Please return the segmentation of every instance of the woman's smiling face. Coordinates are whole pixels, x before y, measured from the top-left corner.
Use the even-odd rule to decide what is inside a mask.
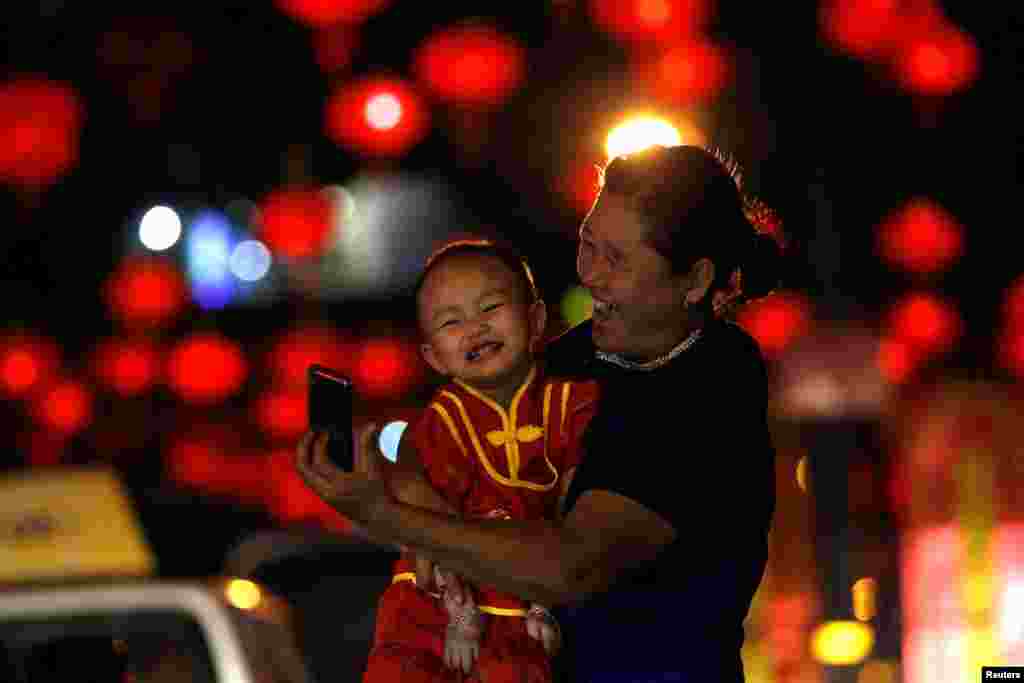
[[[678,342],[687,325],[681,308],[689,275],[672,273],[669,261],[656,251],[647,239],[648,227],[642,215],[631,206],[627,197],[603,191],[591,212],[581,225],[576,268],[582,284],[589,289],[594,302],[593,339],[596,346],[604,351],[643,358],[655,357]]]

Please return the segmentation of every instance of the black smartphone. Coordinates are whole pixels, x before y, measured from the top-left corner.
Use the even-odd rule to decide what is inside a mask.
[[[353,389],[351,379],[334,370],[315,364],[308,367],[308,416],[310,429],[316,432],[326,431],[329,435],[327,449],[329,459],[337,466],[346,471],[353,471],[352,415]]]

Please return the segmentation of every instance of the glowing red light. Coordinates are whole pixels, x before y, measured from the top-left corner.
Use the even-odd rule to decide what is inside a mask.
[[[273,381],[280,386],[290,388],[301,388],[306,386],[308,367],[312,364],[320,364],[343,373],[348,372],[352,364],[351,359],[352,350],[339,333],[330,327],[311,325],[288,331],[275,341],[268,354],[267,361]]]
[[[911,201],[883,221],[878,230],[878,248],[882,259],[893,266],[917,273],[925,274],[942,271],[954,263],[961,256],[963,239],[961,227],[953,217],[934,201],[919,198]]]
[[[127,325],[135,327],[152,327],[164,325],[174,319],[184,309],[187,294],[183,276],[172,262],[156,258],[134,257],[125,260],[108,279],[105,286],[105,298],[107,306],[115,318]]]
[[[414,70],[418,79],[428,87],[434,95],[441,99],[458,104],[473,106],[495,106],[505,100],[523,81],[525,66],[525,51],[516,40],[490,27],[473,25],[449,28],[432,35],[419,47],[414,56]]]
[[[359,348],[353,373],[353,381],[358,391],[364,395],[375,398],[394,397],[408,390],[420,379],[423,370],[422,361],[414,345],[392,338],[369,339]]]
[[[881,340],[878,351],[877,362],[880,374],[889,382],[893,384],[901,384],[907,381],[922,361],[924,356],[916,347],[902,339],[889,337]]]
[[[181,342],[171,353],[168,365],[168,379],[171,387],[186,403],[207,404],[222,401],[239,391],[247,377],[248,365],[245,356],[237,343],[214,333],[195,334]]]
[[[41,337],[29,334],[15,333],[0,339],[0,392],[13,396],[23,396],[40,384],[48,380],[57,370],[60,360],[60,350],[54,342]]]
[[[590,0],[589,5],[591,16],[596,25],[611,36],[628,43],[659,43],[672,42],[695,35],[707,25],[714,12],[714,3],[707,0]]]
[[[80,382],[69,380],[60,380],[43,390],[35,399],[34,412],[38,420],[45,426],[64,434],[70,434],[80,431],[92,421],[93,401],[92,393]]]
[[[917,293],[908,296],[894,306],[890,313],[890,331],[897,338],[911,345],[916,351],[927,354],[946,351],[953,346],[960,334],[961,323],[959,315],[954,307],[935,295],[926,293]]]
[[[93,361],[94,371],[100,382],[122,396],[133,396],[145,392],[155,384],[160,371],[160,355],[152,343],[142,340],[112,339],[99,344],[95,351]]]
[[[300,389],[276,389],[267,392],[257,398],[253,407],[253,417],[261,429],[271,437],[277,439],[289,439],[296,438],[305,432],[308,426],[307,391]]]
[[[287,188],[271,192],[262,200],[256,228],[261,238],[274,253],[293,259],[301,259],[319,255],[328,245],[332,223],[332,204],[329,197],[319,190],[304,188]]]
[[[642,64],[639,68],[641,76],[655,95],[668,101],[684,104],[710,100],[717,96],[727,84],[731,76],[731,65],[729,56],[726,50],[703,38],[695,39],[671,46],[652,61]]]
[[[301,23],[317,28],[321,28],[341,23],[356,24],[361,22],[388,6],[390,0],[275,0],[275,4],[279,10]]]
[[[78,96],[69,86],[39,78],[23,77],[0,86],[0,181],[31,189],[37,189],[47,186],[71,170],[78,160],[80,130],[84,109]]]
[[[908,91],[919,95],[946,96],[965,89],[976,80],[979,70],[979,50],[970,35],[944,22],[909,39],[900,49],[895,61],[895,68],[898,82]]]
[[[828,0],[819,7],[819,24],[824,39],[845,53],[864,58],[879,58],[891,52],[906,33],[906,16],[900,0]]]
[[[805,297],[792,292],[777,292],[769,296],[746,305],[737,316],[737,322],[756,339],[766,356],[774,356],[786,349],[793,341],[810,329],[811,323],[811,307]]]
[[[357,153],[370,156],[395,157],[403,155],[426,136],[429,126],[429,112],[423,99],[413,87],[401,80],[381,77],[365,79],[345,84],[330,97],[325,108],[325,131],[328,137],[337,144]]]
[[[580,216],[587,214],[593,206],[600,192],[600,170],[595,163],[579,162],[572,165],[563,176],[556,180],[556,188],[558,192],[572,209]]]

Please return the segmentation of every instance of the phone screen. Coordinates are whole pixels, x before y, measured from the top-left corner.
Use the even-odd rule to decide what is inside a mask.
[[[319,365],[310,365],[308,372],[309,387],[308,392],[308,416],[310,429],[317,432],[326,431],[329,435],[327,448],[329,459],[337,466],[347,471],[353,470],[352,415],[352,398],[353,392],[351,380],[338,372]]]

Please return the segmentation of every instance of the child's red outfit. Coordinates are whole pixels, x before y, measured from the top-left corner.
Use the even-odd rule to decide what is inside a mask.
[[[580,437],[596,406],[597,383],[541,378],[535,366],[514,396],[508,411],[479,391],[457,380],[441,388],[409,432],[433,488],[467,519],[492,518],[523,520],[555,517],[563,476],[578,463]],[[449,618],[440,600],[415,587],[414,564],[404,556],[395,563],[393,581],[378,603],[375,637],[363,683],[388,683],[392,681],[436,682],[463,680],[460,674],[446,668],[443,661],[445,631]],[[527,635],[524,617],[530,604],[487,587],[477,587],[476,600],[479,609],[491,616],[481,642],[481,650],[474,675],[489,683],[546,683],[551,680],[550,663],[541,643]]]

